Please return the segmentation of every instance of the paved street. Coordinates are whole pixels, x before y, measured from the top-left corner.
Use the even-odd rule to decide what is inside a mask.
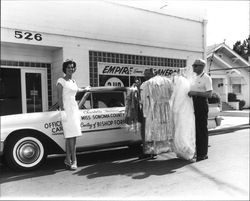
[[[54,157],[50,157],[45,165],[38,170],[32,172],[20,173],[13,172],[3,165],[1,168],[1,199],[33,199],[130,199],[161,199],[165,200],[182,199],[213,199],[234,200],[238,199],[243,200],[249,200],[249,126],[239,126],[250,120],[246,117],[233,117],[233,121],[231,117],[225,117],[224,126],[227,122],[231,126],[226,129],[221,125],[221,129],[210,131],[209,144],[209,159],[204,161],[193,163],[176,158],[173,153],[164,154],[160,156],[155,160],[138,160],[137,155],[139,154],[127,149],[122,149],[112,150],[95,153],[82,154],[78,156],[79,163],[79,167],[77,171],[69,171],[65,170],[63,164],[64,156]],[[240,124],[233,126],[231,124],[232,122]]]

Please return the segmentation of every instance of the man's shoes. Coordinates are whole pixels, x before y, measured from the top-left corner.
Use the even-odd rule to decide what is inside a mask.
[[[203,157],[198,157],[197,156],[196,161],[200,161],[203,160],[208,159],[208,156],[207,155]]]
[[[192,162],[190,163],[192,163],[196,162],[196,158],[194,157],[188,161]]]

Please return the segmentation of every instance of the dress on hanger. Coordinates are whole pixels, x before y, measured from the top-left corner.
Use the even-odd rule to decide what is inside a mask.
[[[147,154],[158,154],[172,150],[171,149],[171,143],[173,131],[171,120],[171,114],[169,101],[172,93],[172,84],[170,79],[162,76],[156,75],[156,76],[143,83],[141,86],[141,99],[143,107],[143,114],[146,119],[145,138],[146,143],[145,152]]]
[[[130,132],[132,132],[135,134],[139,134],[140,132],[140,123],[139,125],[140,119],[139,114],[140,110],[139,101],[139,91],[137,87],[138,86],[132,85],[128,90],[126,98],[125,107],[125,122],[126,126]]]
[[[190,81],[186,78],[180,75],[173,76],[173,93],[171,99],[171,106],[173,119],[174,131],[173,150],[177,155],[179,157],[184,159],[189,160],[193,158],[195,154],[195,120],[193,104],[193,100],[187,95],[190,90]]]

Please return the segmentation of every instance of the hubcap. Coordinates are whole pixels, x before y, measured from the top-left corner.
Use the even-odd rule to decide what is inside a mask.
[[[18,146],[16,154],[18,159],[23,163],[29,164],[33,163],[37,160],[40,155],[40,150],[39,146],[36,142],[30,141],[24,141]]]

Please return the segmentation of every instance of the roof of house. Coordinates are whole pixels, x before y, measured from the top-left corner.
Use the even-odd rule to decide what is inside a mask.
[[[237,70],[235,69],[244,69],[249,72],[250,72],[250,63],[249,63],[242,57],[233,50],[227,45],[225,43],[221,43],[219,44],[215,44],[207,47],[207,60],[210,60],[210,64],[212,60],[213,61],[216,61],[223,65],[226,68],[230,69],[234,68],[236,72]],[[235,66],[229,63],[224,59],[220,56],[219,52],[221,52],[221,51],[228,55],[228,56],[234,63],[236,62],[240,64],[237,66]]]
[[[220,49],[221,50],[225,51],[231,55],[233,56],[231,58],[239,59],[244,65],[249,66],[250,64],[242,57],[233,50],[227,45],[225,43],[221,43],[219,44],[215,44],[207,47],[207,60],[210,56],[211,58],[215,52]]]

